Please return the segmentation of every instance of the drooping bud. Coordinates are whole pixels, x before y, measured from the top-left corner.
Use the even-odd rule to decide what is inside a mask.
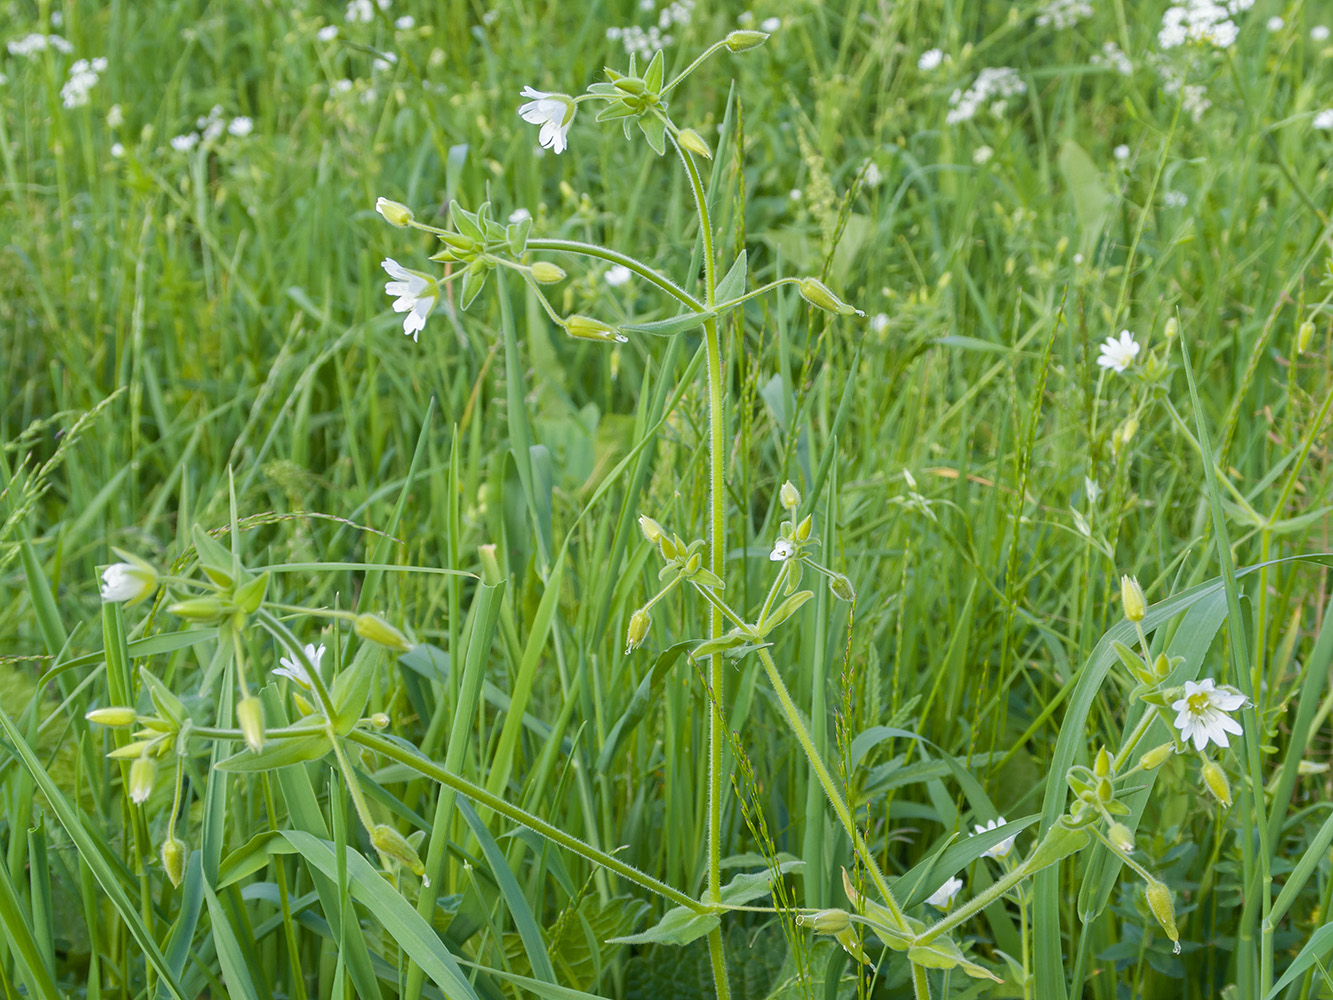
[[[417,852],[404,837],[391,827],[385,824],[379,824],[371,830],[372,845],[385,857],[402,865],[419,877],[424,876],[425,871],[424,866]]]
[[[201,597],[186,599],[172,604],[166,609],[169,613],[193,622],[202,623],[212,623],[218,621],[228,612],[229,608],[219,599],[215,597]]]
[[[146,801],[152,790],[156,775],[157,765],[153,758],[145,754],[136,758],[130,766],[129,779],[130,799],[136,804],[141,804]]]
[[[110,727],[126,727],[134,724],[138,715],[133,708],[121,706],[99,708],[89,711],[85,716],[86,720],[95,724]]]
[[[1174,743],[1168,742],[1146,752],[1140,757],[1139,766],[1142,770],[1148,771],[1153,770],[1160,766],[1174,753],[1175,747]]]
[[[801,500],[801,496],[799,492],[792,482],[786,480],[780,489],[779,498],[783,507],[788,510],[794,510],[799,507]]]
[[[829,584],[830,590],[837,599],[850,603],[856,599],[856,592],[850,580],[845,574],[835,573],[830,577]]]
[[[848,929],[851,925],[850,916],[847,911],[840,909],[825,909],[812,913],[798,915],[797,920],[798,925],[812,929],[815,933],[836,935]]]
[[[161,859],[163,867],[171,881],[173,886],[179,888],[183,879],[185,864],[188,857],[188,849],[184,843],[173,835],[164,842],[161,849]]]
[[[409,208],[402,204],[380,196],[376,201],[375,209],[384,219],[392,225],[399,228],[405,228],[411,224],[414,219],[414,214]]]
[[[250,750],[257,752],[263,748],[265,729],[262,705],[257,697],[249,695],[243,697],[236,707],[236,714],[238,725]]]
[[[1124,823],[1116,822],[1109,827],[1108,838],[1115,847],[1127,853],[1133,851],[1135,843],[1132,831]]]
[[[666,537],[666,533],[658,523],[653,519],[645,515],[641,515],[638,519],[638,523],[645,538],[651,544],[656,544]]]
[[[632,614],[627,631],[627,640],[626,655],[641,645],[645,638],[651,624],[651,617],[645,609],[640,608]]]
[[[1311,320],[1307,319],[1298,327],[1296,342],[1296,351],[1298,355],[1303,354],[1309,347],[1312,341],[1315,330],[1315,325]]]
[[[1179,954],[1180,950],[1178,931],[1175,923],[1173,903],[1169,888],[1161,880],[1153,879],[1147,884],[1146,897],[1150,910],[1174,945],[1174,952]]]
[[[1228,780],[1223,769],[1216,761],[1209,759],[1204,762],[1201,771],[1201,776],[1205,787],[1212,796],[1224,807],[1229,807],[1232,803],[1232,796]]]
[[[414,648],[412,644],[402,632],[374,614],[363,613],[357,615],[354,621],[354,630],[359,637],[386,647],[397,652],[407,652]]]
[[[628,343],[628,338],[622,334],[618,333],[614,327],[600,320],[580,314],[573,314],[565,319],[563,323],[566,332],[572,337],[606,343]]]
[[[701,135],[691,128],[680,129],[676,139],[681,148],[711,160],[713,155],[711,149]]]
[[[541,284],[553,284],[566,279],[566,272],[556,264],[545,261],[538,261],[532,265],[531,272],[535,280]]]
[[[817,279],[812,277],[801,278],[798,286],[801,296],[807,301],[819,308],[841,315],[864,314],[838,297],[825,285]]]
[[[753,30],[736,30],[729,33],[725,39],[725,45],[731,52],[740,52],[760,46],[768,39],[769,33]]]
[[[1146,601],[1142,590],[1136,578],[1126,575],[1121,576],[1121,591],[1123,610],[1126,619],[1132,622],[1142,621],[1146,613]]]

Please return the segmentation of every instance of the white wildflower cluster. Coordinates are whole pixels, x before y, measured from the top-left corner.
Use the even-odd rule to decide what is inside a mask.
[[[221,105],[214,105],[207,114],[196,119],[196,130],[172,137],[169,141],[172,149],[181,153],[188,153],[201,143],[212,144],[226,134],[239,138],[249,136],[253,131],[253,120],[247,116],[238,116],[228,120]]]
[[[606,39],[621,42],[627,54],[648,58],[674,42],[674,36],[668,32],[674,26],[687,27],[691,20],[696,0],[675,0],[659,12],[657,24],[644,29],[638,26],[606,28]],[[642,10],[651,11],[653,7],[652,0],[639,4]]]
[[[391,5],[391,0],[348,0],[344,17],[346,23],[368,23],[373,20],[376,6],[381,10],[388,10]]]
[[[69,55],[73,50],[73,46],[60,35],[52,34],[33,33],[18,39],[10,41],[7,46],[9,52],[12,56],[29,58],[49,48]]]
[[[1168,96],[1179,97],[1183,111],[1196,123],[1200,121],[1203,115],[1212,105],[1204,85],[1186,83],[1184,71],[1168,63],[1159,61],[1157,68],[1163,90]]]
[[[90,91],[97,83],[101,74],[107,70],[107,60],[103,57],[98,57],[91,60],[83,59],[76,60],[69,68],[68,77],[61,89],[62,104],[67,108],[76,108],[88,105]]]
[[[1233,18],[1253,6],[1253,0],[1224,0],[1217,2],[1210,0],[1187,0],[1186,3],[1168,8],[1164,15],[1158,35],[1159,46],[1164,50],[1192,43],[1208,44],[1218,48],[1228,48],[1235,43],[1239,30]]]
[[[1101,52],[1092,56],[1092,64],[1100,66],[1104,66],[1124,76],[1131,76],[1134,69],[1132,61],[1120,47],[1113,41],[1108,41],[1103,43]]]
[[[1188,203],[1188,196],[1183,192],[1176,190],[1167,190],[1163,192],[1162,201],[1164,206],[1170,208],[1184,208]]]
[[[1093,5],[1087,0],[1047,0],[1035,19],[1037,25],[1043,27],[1051,27],[1062,30],[1072,27],[1093,15]]]
[[[372,73],[380,73],[388,71],[397,63],[398,59],[397,55],[392,52],[385,52],[380,56],[375,58],[372,62]]]
[[[1008,67],[984,68],[966,91],[955,90],[949,99],[950,109],[946,116],[946,123],[955,124],[971,120],[982,106],[989,103],[991,113],[998,117],[1003,115],[1008,98],[1025,93],[1027,89],[1017,70]]]

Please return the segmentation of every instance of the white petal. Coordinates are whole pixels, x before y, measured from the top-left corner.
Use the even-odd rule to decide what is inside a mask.
[[[384,270],[392,277],[405,280],[410,279],[411,273],[400,265],[394,260],[390,258],[386,258],[380,263]]]
[[[1206,746],[1209,741],[1209,734],[1202,724],[1196,723],[1193,726],[1193,740],[1196,751],[1202,751]],[[1182,736],[1188,739],[1190,734],[1182,730]]]

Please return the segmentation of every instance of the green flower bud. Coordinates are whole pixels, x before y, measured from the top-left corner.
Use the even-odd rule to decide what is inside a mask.
[[[641,515],[638,519],[638,523],[645,538],[651,544],[656,544],[666,537],[665,531],[655,520],[645,515]]]
[[[807,301],[819,308],[841,315],[865,315],[861,311],[840,299],[825,285],[817,279],[812,277],[801,278],[798,286],[801,296]]]
[[[359,637],[386,647],[396,652],[408,652],[414,647],[404,634],[374,614],[364,613],[356,616],[354,620],[354,630]]]
[[[1175,338],[1178,334],[1179,326],[1177,318],[1173,316],[1166,321],[1164,332],[1165,339],[1169,342]]]
[[[129,788],[131,801],[138,805],[146,801],[152,790],[156,775],[157,766],[155,760],[151,757],[144,754],[136,758],[131,765],[129,775]]]
[[[1224,771],[1216,761],[1210,759],[1204,762],[1201,772],[1203,783],[1208,792],[1224,807],[1229,807],[1233,802],[1228,780]]]
[[[1108,749],[1104,746],[1099,750],[1094,762],[1093,773],[1099,778],[1104,778],[1108,776],[1112,773],[1112,759]]]
[[[1115,847],[1127,853],[1133,851],[1135,844],[1133,833],[1124,823],[1116,822],[1111,825],[1108,831],[1108,838]]]
[[[405,838],[390,826],[381,823],[371,830],[371,843],[381,855],[408,868],[412,873],[420,877],[424,876],[425,871],[424,866],[417,852]]]
[[[760,46],[768,39],[769,34],[761,31],[751,30],[736,30],[729,33],[725,39],[725,45],[731,52],[740,52]]]
[[[85,719],[95,724],[110,727],[126,727],[135,724],[137,715],[133,707],[115,706],[95,709],[86,713]]]
[[[388,727],[390,723],[390,718],[387,713],[379,712],[373,714],[370,718],[371,725],[378,729],[384,729]]]
[[[199,597],[176,602],[167,607],[167,611],[174,615],[196,623],[211,623],[219,621],[230,609],[223,601],[215,597]]]
[[[641,645],[645,638],[651,624],[651,617],[645,609],[641,608],[633,612],[628,626],[626,655]]]
[[[815,933],[837,935],[851,927],[850,915],[847,911],[839,909],[826,909],[808,914],[802,914],[797,917],[797,925],[811,928]]]
[[[1307,319],[1302,323],[1298,329],[1296,341],[1296,350],[1298,355],[1303,354],[1309,347],[1315,331],[1315,325],[1311,320]]]
[[[1179,938],[1174,916],[1173,902],[1169,888],[1159,880],[1153,879],[1147,884],[1146,895],[1149,908],[1173,944],[1175,953],[1180,953]]]
[[[236,707],[236,716],[238,724],[248,746],[252,751],[257,752],[263,748],[265,727],[262,706],[258,698],[247,695],[239,703]]]
[[[572,337],[606,343],[628,343],[628,338],[622,334],[618,333],[615,328],[597,319],[579,314],[574,314],[564,319],[564,326],[567,333]]]
[[[677,136],[677,141],[682,149],[712,160],[712,151],[705,140],[692,128],[681,129]]]
[[[779,498],[783,507],[788,510],[794,510],[799,507],[801,500],[801,495],[792,482],[786,480],[780,489]]]
[[[1097,782],[1095,791],[1096,797],[1103,805],[1114,801],[1114,791],[1113,786],[1109,778],[1100,778]]]
[[[795,532],[795,537],[797,541],[804,542],[808,540],[810,536],[812,527],[812,518],[808,514],[798,525]]]
[[[161,849],[161,862],[174,887],[179,888],[183,879],[185,864],[188,857],[188,849],[183,842],[173,835],[164,842]]]
[[[404,228],[410,225],[414,219],[413,211],[400,203],[379,196],[376,202],[375,209],[388,222],[395,227]]]
[[[541,284],[553,284],[566,279],[566,272],[556,264],[544,261],[538,261],[532,265],[531,272],[535,280]]]
[[[1174,743],[1168,742],[1146,752],[1140,757],[1139,766],[1142,770],[1148,771],[1153,770],[1160,766],[1171,756],[1175,749]]]
[[[1142,621],[1146,613],[1146,601],[1142,590],[1136,578],[1125,575],[1121,576],[1121,590],[1123,610],[1126,619],[1132,622]]]
[[[837,599],[849,603],[855,600],[856,592],[849,578],[842,573],[834,573],[829,580],[830,590]]]

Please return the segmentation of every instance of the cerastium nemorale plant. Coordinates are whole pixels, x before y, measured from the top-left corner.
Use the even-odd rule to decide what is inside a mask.
[[[661,557],[660,586],[629,618],[627,648],[634,651],[650,632],[653,606],[677,590],[692,592],[708,615],[691,657],[703,667],[709,705],[706,886],[700,899],[646,874],[466,779],[410,744],[379,732],[389,719],[367,711],[369,686],[386,653],[405,654],[415,646],[404,633],[376,615],[275,604],[268,596],[269,573],[241,563],[234,498],[230,549],[199,529],[193,535],[198,575],[163,575],[131,555],[105,571],[102,596],[109,602],[140,601],[165,586],[173,597],[165,610],[198,627],[216,628],[221,648],[213,668],[226,678],[215,726],[198,725],[181,699],[147,669],[140,671],[155,711],[137,713],[129,670],[109,671],[113,706],[89,713],[92,722],[135,730],[110,755],[125,762],[132,802],[147,804],[163,763],[173,769],[175,793],[159,854],[171,881],[180,882],[189,852],[176,825],[190,740],[244,741],[245,748],[217,762],[222,770],[261,773],[332,755],[370,842],[424,917],[434,910],[448,824],[437,823],[426,853],[420,835],[402,836],[367,793],[355,760],[369,750],[447,787],[438,808],[452,809],[458,794],[675,903],[653,928],[625,940],[682,945],[707,935],[717,996],[730,995],[720,922],[725,913],[769,894],[780,871],[721,881],[725,663],[741,656],[758,656],[783,715],[849,840],[860,872],[843,880],[850,909],[803,909],[797,922],[817,933],[832,934],[857,960],[876,966],[853,925],[864,927],[893,952],[905,954],[916,996],[931,995],[930,970],[954,971],[999,982],[1002,978],[952,936],[967,920],[1004,897],[1021,908],[1024,954],[1008,966],[1026,996],[1032,993],[1028,933],[1034,875],[1097,843],[1145,881],[1148,907],[1174,943],[1177,937],[1170,890],[1133,856],[1134,836],[1126,821],[1129,785],[1192,743],[1202,757],[1202,784],[1225,806],[1231,792],[1222,766],[1204,752],[1240,729],[1228,716],[1247,699],[1208,680],[1167,686],[1176,665],[1163,654],[1152,656],[1142,624],[1147,608],[1136,582],[1125,580],[1123,603],[1143,650],[1115,645],[1143,712],[1117,751],[1099,748],[1090,767],[1075,764],[1066,777],[1073,799],[1023,859],[1013,852],[1017,829],[991,819],[966,845],[953,871],[937,871],[931,905],[943,913],[933,924],[909,914],[859,827],[857,816],[827,768],[773,658],[769,637],[815,594],[802,583],[821,576],[839,601],[855,601],[854,583],[827,563],[796,485],[785,482],[777,496],[785,515],[769,555],[776,571],[764,600],[754,612],[733,603],[723,555],[727,536],[725,403],[719,320],[754,297],[792,283],[813,306],[845,317],[858,312],[816,278],[784,278],[748,290],[745,251],[722,276],[699,160],[713,156],[704,137],[672,120],[668,98],[707,57],[724,49],[736,54],[764,43],[762,31],[733,31],[668,82],[660,51],[641,72],[634,60],[577,96],[524,89],[520,116],[540,127],[539,142],[559,154],[581,104],[599,107],[598,121],[619,121],[627,138],[637,128],[656,155],[674,151],[694,193],[703,279],[678,282],[626,252],[586,242],[532,236],[530,217],[502,226],[483,204],[472,212],[453,201],[447,228],[426,224],[400,203],[381,198],[376,207],[390,224],[433,233],[443,246],[431,259],[446,265],[442,276],[383,261],[405,332],[417,337],[451,282],[458,282],[457,305],[466,310],[494,275],[503,310],[509,273],[526,283],[553,323],[575,338],[614,344],[639,333],[676,336],[702,329],[708,420],[708,517],[699,538],[688,526],[670,530],[644,512],[639,528]],[[537,254],[593,258],[622,266],[675,302],[678,314],[657,322],[615,325],[582,314],[560,315],[543,290],[566,277],[563,267]],[[279,674],[291,680],[296,722],[266,726],[273,711],[252,694],[245,635],[257,627],[286,654]],[[363,640],[330,682],[321,663],[324,646],[302,645],[292,623],[302,615],[333,619]],[[956,907],[957,870],[985,855],[1003,866],[997,880]],[[1174,738],[1136,757],[1138,745],[1159,718]],[[419,995],[423,969],[410,967],[407,996]]]

